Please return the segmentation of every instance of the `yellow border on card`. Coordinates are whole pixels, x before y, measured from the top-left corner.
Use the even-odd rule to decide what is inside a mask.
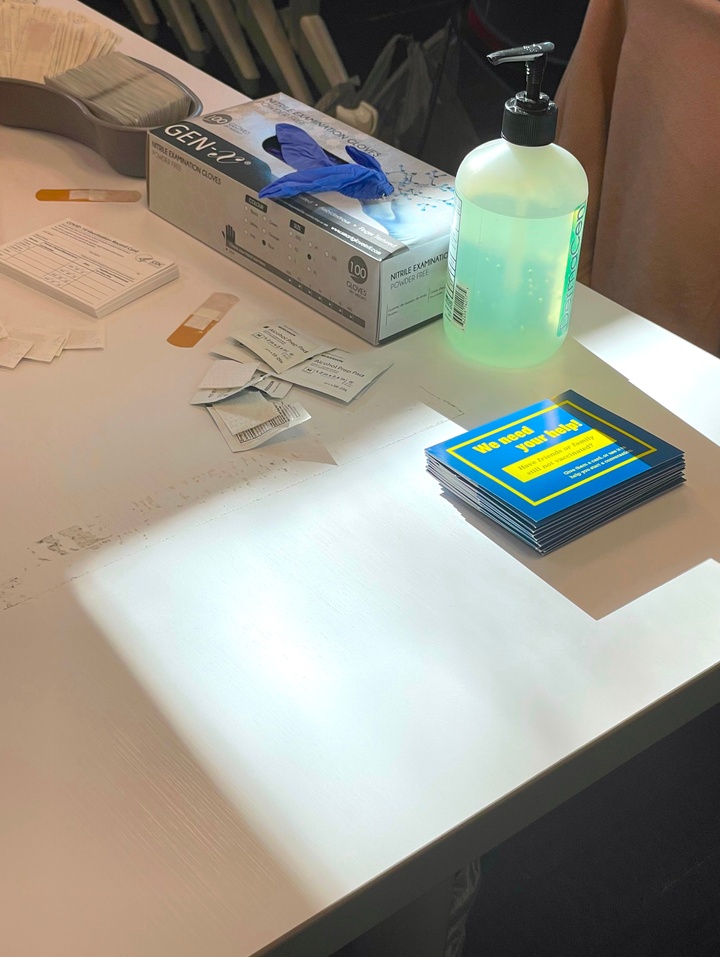
[[[609,473],[614,470],[639,459],[657,450],[639,438],[579,406],[570,400],[563,400],[561,403],[550,405],[536,412],[506,424],[481,435],[476,435],[472,438],[447,449],[448,454],[454,457],[490,480],[498,484],[525,501],[534,506],[544,503],[558,496]],[[596,474],[580,480],[543,498],[536,500],[530,498],[462,456],[455,451],[471,444],[475,444],[498,432],[505,431],[531,419],[561,407],[569,406],[622,434],[645,447],[645,451],[631,457]]]

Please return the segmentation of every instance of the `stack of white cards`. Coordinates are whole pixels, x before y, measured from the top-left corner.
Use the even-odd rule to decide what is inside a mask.
[[[373,354],[353,354],[304,335],[286,323],[237,330],[223,342],[214,347],[211,354],[215,360],[200,383],[191,402],[206,407],[231,449],[237,451],[256,447],[279,433],[308,420],[310,416],[301,405],[284,401],[294,384],[324,394],[348,403],[368,388],[392,363]]]
[[[94,329],[75,328],[47,329],[32,327],[17,327],[13,325],[0,323],[0,369],[13,369],[23,360],[50,363],[65,351],[72,350],[103,349],[105,345],[105,330],[101,327]]]
[[[152,253],[68,219],[0,247],[0,271],[59,301],[97,318],[103,317],[179,276],[177,265]]]
[[[0,76],[42,83],[44,79],[66,71],[111,52],[119,41],[119,35],[78,13],[26,3],[0,1]]]
[[[192,110],[192,102],[187,93],[169,78],[121,53],[112,53],[45,80],[48,86],[71,95],[85,103],[90,111],[104,121],[119,125],[144,127],[163,126],[186,118]]]

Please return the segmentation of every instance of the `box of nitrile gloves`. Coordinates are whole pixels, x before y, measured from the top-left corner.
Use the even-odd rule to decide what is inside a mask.
[[[148,140],[148,199],[150,210],[374,344],[442,314],[454,193],[452,177],[281,93],[151,131]],[[384,198],[362,201],[334,192],[305,193],[277,200],[257,198],[262,188],[294,170],[281,159],[276,133],[277,123],[290,123],[306,131],[327,154],[349,164],[352,160],[344,148],[351,145],[377,159],[394,190]]]

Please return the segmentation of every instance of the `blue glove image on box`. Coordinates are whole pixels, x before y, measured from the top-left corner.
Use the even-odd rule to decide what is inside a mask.
[[[295,172],[283,176],[261,190],[257,195],[261,198],[281,199],[294,196],[304,192],[336,191],[353,198],[363,201],[382,198],[395,190],[375,158],[352,146],[346,146],[346,152],[354,162],[346,164],[337,158],[332,158],[303,130],[293,125],[281,123],[276,125],[276,134],[280,147],[282,161],[295,168]]]

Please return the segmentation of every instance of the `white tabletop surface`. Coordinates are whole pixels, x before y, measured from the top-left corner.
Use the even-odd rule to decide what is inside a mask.
[[[577,291],[572,338],[546,366],[516,374],[480,370],[453,356],[437,322],[381,348],[395,363],[374,387],[348,406],[296,389],[313,418],[306,426],[252,453],[232,454],[207,414],[187,402],[207,365],[209,347],[245,321],[285,319],[346,349],[370,350],[364,342],[150,214],[144,205],[49,204],[34,200],[38,188],[143,188],[143,182],[122,178],[86,147],[48,134],[0,128],[0,244],[68,215],[176,260],[181,278],[108,317],[105,351],[66,353],[50,366],[25,362],[0,376],[0,924],[12,957],[250,957],[284,939],[320,926],[326,953],[383,915],[381,900],[405,902],[464,862],[445,837],[555,780],[562,800],[563,772],[615,729],[632,728],[634,716],[681,700],[686,718],[699,710],[692,691],[718,672],[720,652],[720,511],[716,493],[720,459],[720,361],[582,287]],[[687,485],[543,559],[443,497],[424,469],[423,448],[462,429],[571,387],[686,450]],[[0,322],[34,326],[93,325],[94,321],[0,276]],[[214,291],[235,292],[241,304],[193,349],[175,349],[165,339]],[[121,47],[176,73],[214,110],[243,97],[128,34]],[[329,919],[333,913],[349,914],[344,930]]]

